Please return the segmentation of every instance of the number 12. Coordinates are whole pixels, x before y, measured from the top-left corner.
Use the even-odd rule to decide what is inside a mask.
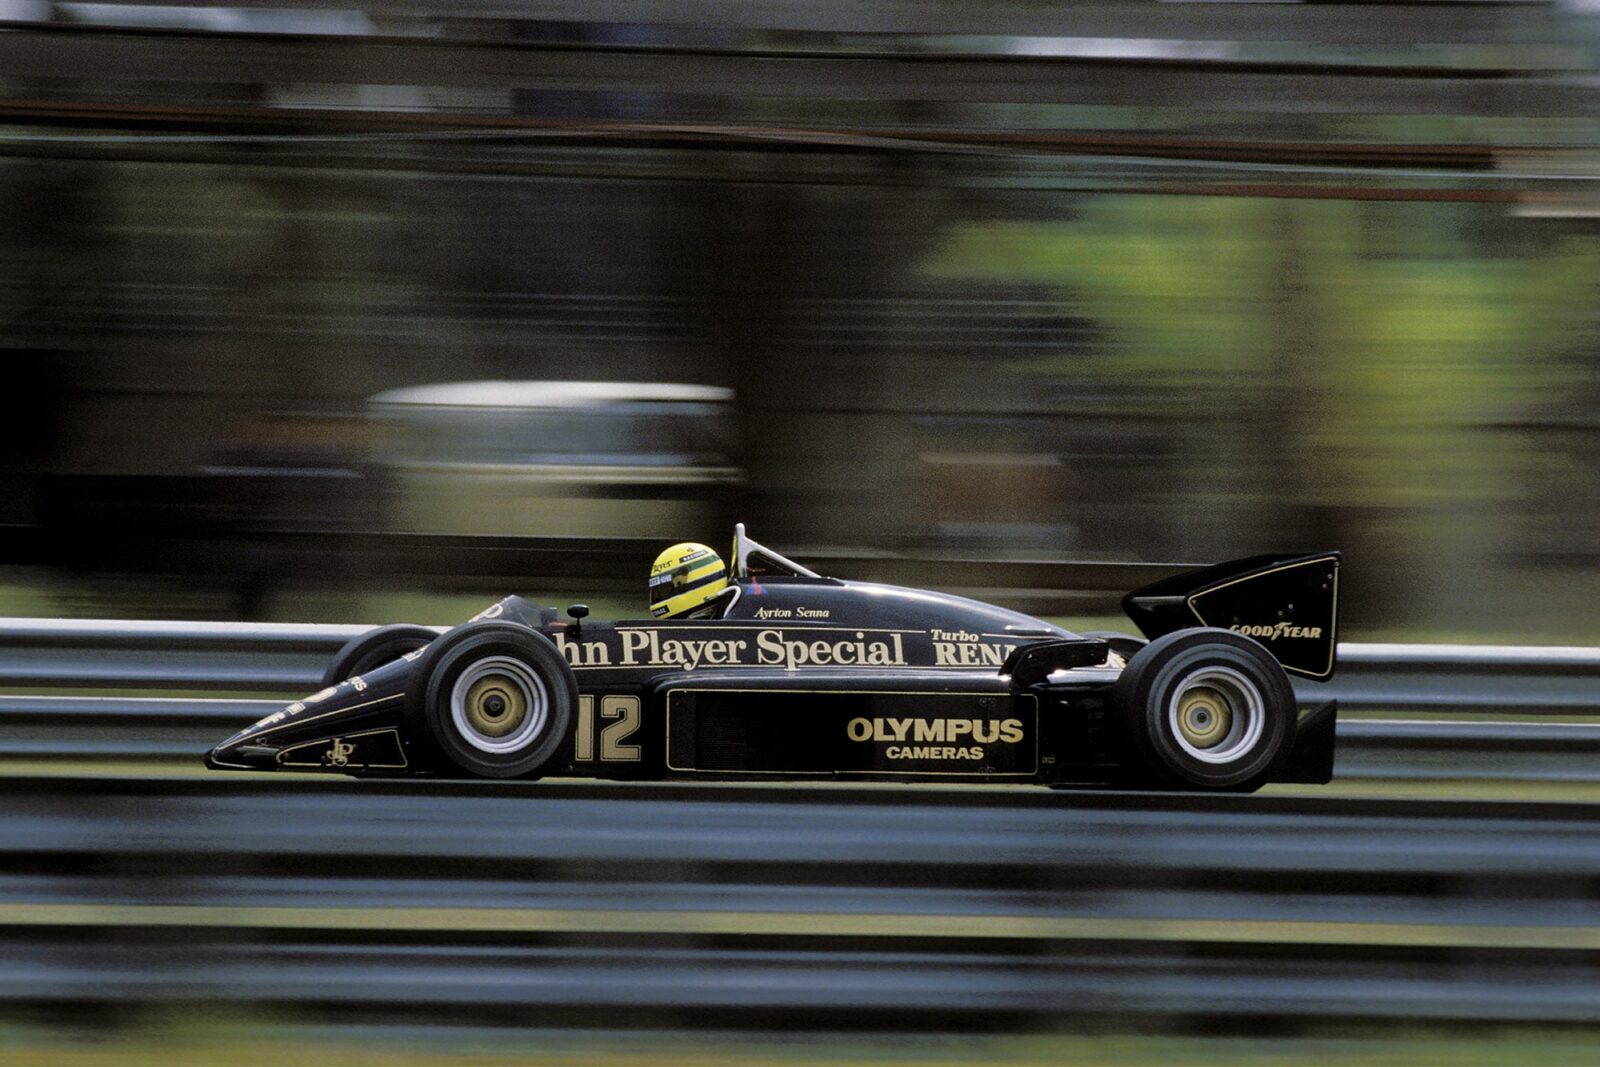
[[[599,730],[600,751],[599,760],[611,762],[636,762],[642,760],[642,751],[639,745],[623,743],[640,728],[642,718],[641,701],[638,696],[624,695],[607,695],[600,700],[600,719],[617,720]],[[578,720],[575,742],[575,759],[579,761],[595,761],[595,696],[582,694],[579,698]]]

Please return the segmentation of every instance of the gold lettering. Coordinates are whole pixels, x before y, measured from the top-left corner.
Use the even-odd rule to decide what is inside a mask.
[[[651,642],[651,633],[643,630],[627,630],[621,632],[623,646],[622,653],[622,665],[633,665],[638,663],[637,653],[642,652]]]
[[[590,666],[605,666],[610,664],[609,650],[604,642],[594,641],[579,643],[568,639],[564,633],[557,633],[555,638],[558,650],[571,666],[575,667]]]
[[[1320,639],[1323,631],[1321,627],[1300,627],[1287,622],[1280,622],[1273,624],[1242,624],[1231,626],[1231,630],[1242,635],[1267,640],[1273,640],[1283,638],[1306,639]]]
[[[577,729],[574,740],[574,759],[580,761],[591,761],[594,757],[594,697],[591,693],[579,696],[578,719]]]
[[[601,731],[601,759],[605,761],[622,762],[637,762],[643,757],[640,745],[623,743],[639,728],[641,719],[641,699],[632,695],[609,695],[603,698],[601,705],[601,718],[621,720],[604,727]]]
[[[785,655],[784,645],[781,631],[769,630],[763,630],[757,634],[756,639],[759,663],[766,665],[773,665],[783,662]]]

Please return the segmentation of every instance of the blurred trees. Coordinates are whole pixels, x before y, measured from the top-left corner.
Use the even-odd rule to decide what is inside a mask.
[[[1050,285],[1075,312],[1108,327],[1108,341],[1095,349],[1043,358],[1039,369],[1069,382],[1117,376],[1146,384],[1148,405],[1185,428],[1184,478],[1170,504],[1194,519],[1184,551],[1198,557],[1238,546],[1339,544],[1383,580],[1367,588],[1366,609],[1401,613],[1446,609],[1463,573],[1484,576],[1520,557],[1514,515],[1526,505],[1524,481],[1540,475],[1527,438],[1493,434],[1487,428],[1563,407],[1563,393],[1574,385],[1572,351],[1594,340],[1590,294],[1600,285],[1600,243],[1590,236],[1551,234],[1494,206],[1306,200],[1106,196],[1081,200],[1077,219],[1056,224],[974,222],[956,225],[924,268],[935,277]]]
[[[1596,368],[1594,17],[1555,5],[1357,5],[954,4],[669,5],[647,26],[612,5],[554,20],[537,3],[488,14],[370,0],[359,15],[170,7],[80,5],[0,38],[0,303],[12,376],[1,477],[7,523],[78,531],[139,511],[173,543],[295,527],[318,537],[385,523],[365,398],[392,385],[494,378],[689,381],[736,389],[745,482],[738,513],[779,543],[985,557],[1202,560],[1252,551],[1333,544],[1349,550],[1358,621],[1499,620],[1585,612],[1600,548],[1600,371]],[[340,479],[337,506],[291,478]],[[349,561],[330,548],[312,572],[335,573]],[[255,568],[218,550],[219,570]]]

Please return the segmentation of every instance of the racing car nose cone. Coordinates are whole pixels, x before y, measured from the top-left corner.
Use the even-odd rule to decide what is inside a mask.
[[[235,739],[230,740],[207,751],[204,758],[205,766],[209,769],[253,769],[266,770],[275,769],[276,749]]]

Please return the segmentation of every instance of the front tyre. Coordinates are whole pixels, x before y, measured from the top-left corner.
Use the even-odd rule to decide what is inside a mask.
[[[360,634],[342,646],[323,674],[322,683],[323,688],[334,686],[351,677],[367,673],[431,643],[439,636],[438,632],[426,627],[404,624],[397,624],[377,627]]]
[[[412,734],[428,742],[444,763],[477,777],[512,777],[532,774],[549,760],[570,732],[578,688],[571,670],[549,639],[514,623],[486,621],[466,624],[433,641],[417,662],[405,700],[405,718]]]
[[[1171,633],[1153,641],[1132,656],[1113,689],[1113,700],[1131,746],[1165,783],[1191,788],[1252,790],[1269,780],[1293,746],[1298,710],[1292,686],[1281,666],[1259,643],[1229,631],[1209,627]]]

